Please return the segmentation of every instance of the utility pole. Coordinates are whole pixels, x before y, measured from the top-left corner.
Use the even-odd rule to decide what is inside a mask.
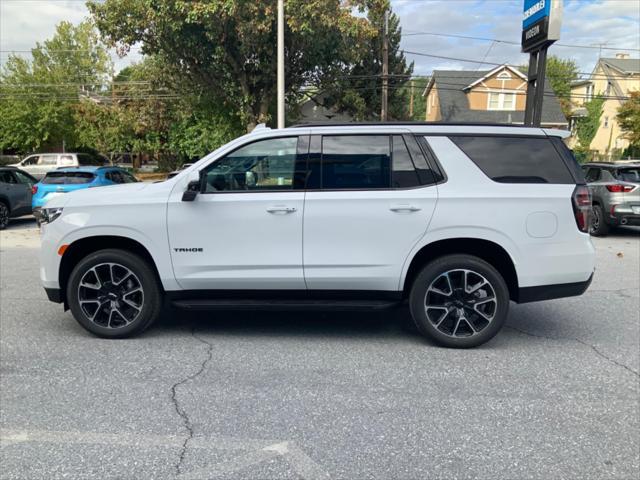
[[[382,88],[381,111],[381,121],[388,121],[388,56],[388,27],[389,13],[386,9],[384,16],[383,44],[382,61],[382,77],[383,83]]]
[[[411,79],[410,84],[410,96],[409,115],[410,119],[413,119],[414,105],[414,81],[415,80]]]
[[[285,124],[285,89],[284,66],[284,0],[278,0],[277,35],[277,128],[280,129],[284,128]]]

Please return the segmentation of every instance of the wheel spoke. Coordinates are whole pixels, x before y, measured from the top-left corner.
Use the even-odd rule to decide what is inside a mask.
[[[471,329],[474,332],[472,333],[477,333],[478,331],[473,325],[468,318],[465,317],[464,320]]]
[[[449,275],[449,272],[446,272],[439,277],[433,283],[431,287],[430,286],[430,290],[440,295],[446,296],[449,297],[453,294],[453,289]],[[434,286],[433,285],[435,283],[439,280],[440,277],[444,277],[446,279],[448,288],[448,293]]]
[[[122,301],[133,308],[134,308],[138,311],[142,310],[142,306],[139,306],[130,300],[123,297]]]
[[[455,327],[452,331],[452,336],[455,337],[460,324],[464,317],[460,316],[458,316]]]
[[[428,312],[428,310],[432,309],[439,310],[443,310],[442,314],[438,319],[435,324],[436,329],[437,328],[441,325],[444,320],[448,315],[450,311],[447,307],[439,306],[435,306],[427,305],[425,310]],[[428,313],[427,316],[428,318]]]
[[[141,287],[138,287],[134,289],[123,294],[123,299],[135,293],[143,291]]]

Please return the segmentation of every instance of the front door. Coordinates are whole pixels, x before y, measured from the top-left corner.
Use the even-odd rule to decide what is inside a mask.
[[[181,191],[172,194],[168,207],[168,230],[173,267],[177,282],[185,289],[305,289],[302,267],[302,223],[304,203],[304,173],[298,170],[298,135],[254,141],[214,161],[202,170],[203,190],[192,202],[181,201]]]
[[[425,233],[434,210],[437,198],[437,189],[433,180],[428,180],[422,173],[429,172],[424,157],[412,135],[327,135],[311,138],[312,152],[321,141],[321,155],[310,154],[310,179],[305,201],[304,230],[304,268],[307,287],[314,290],[373,290],[398,291],[403,265],[412,248]]]

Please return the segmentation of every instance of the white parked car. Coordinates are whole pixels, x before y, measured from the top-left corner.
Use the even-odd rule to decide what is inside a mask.
[[[19,162],[15,164],[11,165],[21,169],[38,179],[42,178],[49,172],[58,168],[63,167],[94,166],[101,166],[105,164],[106,159],[83,153],[41,153],[29,155]]]
[[[157,319],[165,301],[178,308],[195,310],[288,308],[381,309],[406,300],[419,331],[440,345],[469,348],[490,340],[505,323],[510,301],[519,303],[583,294],[592,280],[595,256],[588,229],[591,200],[580,169],[561,139],[566,132],[510,126],[420,125],[380,125],[306,126],[276,130],[264,128],[230,142],[171,179],[160,183],[141,183],[79,191],[53,198],[44,210],[41,258],[41,280],[51,301],[64,303],[83,327],[101,337],[115,338],[141,333]]]

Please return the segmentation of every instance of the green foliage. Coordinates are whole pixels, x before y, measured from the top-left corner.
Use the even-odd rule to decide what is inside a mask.
[[[578,79],[579,68],[576,62],[570,59],[563,59],[556,56],[552,55],[547,57],[546,76],[560,103],[563,112],[566,118],[571,116],[572,107],[571,100],[571,84]],[[523,73],[527,74],[528,70],[528,65],[521,65],[519,68]]]
[[[363,51],[362,59],[352,65],[346,65],[340,78],[328,88],[328,104],[334,104],[341,111],[349,113],[355,120],[366,120],[379,119],[381,111],[384,10],[389,8],[386,1],[368,9],[367,17],[370,23],[376,30],[376,34],[362,43],[358,48]],[[409,115],[409,100],[410,92],[407,83],[413,71],[413,63],[408,65],[400,46],[402,32],[399,17],[392,13],[389,17],[388,30],[389,34],[388,51],[389,66],[388,115],[391,120],[407,119]]]
[[[587,112],[587,116],[577,119],[576,124],[576,131],[580,147],[585,150],[589,150],[591,142],[592,142],[598,130],[605,100],[600,94],[583,105]]]
[[[624,135],[629,141],[631,146],[635,146],[635,151],[640,151],[640,91],[631,91],[628,99],[619,107],[616,118]]]
[[[421,96],[429,82],[429,78],[421,77],[413,80],[414,84],[414,103],[413,114],[410,118],[410,120],[415,121],[425,121],[426,111],[426,99]]]
[[[64,141],[69,148],[73,147],[77,140],[74,122],[74,106],[79,100],[79,95],[100,91],[112,70],[111,61],[107,50],[100,40],[91,23],[85,22],[75,26],[68,22],[62,22],[57,27],[53,37],[32,49],[32,59],[28,60],[12,54],[0,72],[0,139],[0,149],[9,149],[22,153],[36,150],[59,149]]]
[[[142,43],[144,53],[162,57],[168,67],[181,76],[182,84],[190,83],[195,90],[203,91],[220,105],[238,114],[249,130],[257,123],[270,120],[269,113],[275,103],[276,91],[276,2],[256,2],[252,0],[214,0],[194,2],[175,0],[156,2],[123,0],[89,1],[88,6],[101,32],[110,43],[125,50],[135,43]],[[363,39],[372,35],[373,31],[367,20],[352,14],[352,7],[364,8],[364,0],[345,3],[339,0],[289,0],[285,2],[286,16],[285,39],[286,88],[290,100],[296,98],[304,85],[311,83],[319,85],[329,82],[342,71],[342,65],[350,65],[358,60],[362,50],[357,47]]]

